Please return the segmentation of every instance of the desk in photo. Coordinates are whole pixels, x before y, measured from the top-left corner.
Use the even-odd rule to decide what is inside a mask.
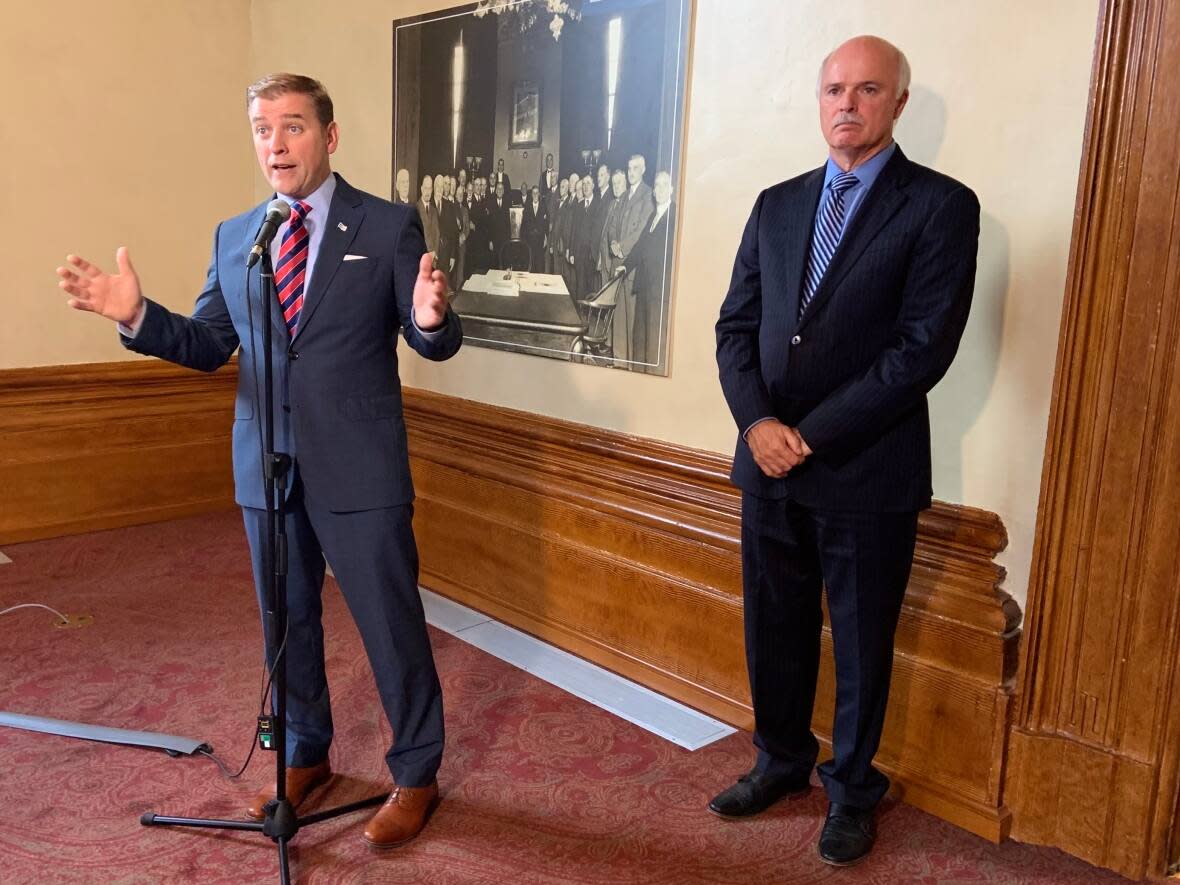
[[[463,322],[465,336],[479,340],[481,344],[515,350],[530,348],[569,355],[574,351],[575,344],[586,331],[586,325],[560,275],[514,271],[495,270],[469,278],[450,304]]]

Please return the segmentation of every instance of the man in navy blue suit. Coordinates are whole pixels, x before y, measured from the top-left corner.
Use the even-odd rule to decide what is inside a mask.
[[[806,791],[819,748],[810,728],[823,622],[820,591],[827,586],[837,681],[832,757],[817,768],[831,803],[817,848],[823,861],[837,865],[853,864],[868,854],[875,838],[874,808],[887,791],[889,779],[871,764],[879,744],[890,681],[894,634],[912,563],[919,511],[932,503],[930,433],[926,394],[948,370],[968,317],[974,282],[979,224],[979,203],[970,188],[907,159],[891,137],[908,97],[909,67],[902,52],[877,37],[858,37],[839,46],[822,64],[818,87],[821,128],[830,150],[826,166],[762,191],[743,234],[716,329],[720,383],[740,433],[731,477],[742,491],[742,553],[746,651],[755,720],[756,763],[751,771],[710,802],[710,811],[731,819],[758,813],[780,798]]]
[[[274,74],[248,87],[247,104],[257,158],[270,186],[293,210],[271,244],[278,298],[261,305],[259,270],[246,274],[246,257],[266,210],[266,202],[217,226],[209,273],[191,316],[178,315],[144,297],[126,249],[117,251],[118,274],[109,274],[76,255],[57,271],[72,307],[115,319],[127,348],[207,372],[217,369],[241,348],[232,446],[236,497],[243,510],[260,602],[265,607],[264,553],[266,526],[260,428],[268,417],[257,397],[263,323],[272,322],[275,400],[275,450],[294,456],[286,505],[288,634],[287,795],[294,807],[331,776],[328,754],[333,728],[325,673],[320,599],[327,557],[361,634],[395,739],[386,757],[396,788],[365,830],[365,839],[375,847],[390,847],[417,836],[438,799],[436,776],[444,744],[442,698],[417,587],[418,561],[412,526],[413,497],[396,354],[399,327],[412,348],[427,359],[446,360],[461,347],[461,323],[447,306],[445,274],[433,269],[415,207],[396,205],[355,189],[329,167],[340,136],[331,101],[320,82],[295,74]],[[261,790],[245,813],[260,821],[274,786]]]

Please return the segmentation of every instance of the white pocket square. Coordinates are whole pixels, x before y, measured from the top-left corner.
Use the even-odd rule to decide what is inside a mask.
[[[345,261],[363,260],[367,260],[368,256],[353,254],[346,254],[343,259]]]

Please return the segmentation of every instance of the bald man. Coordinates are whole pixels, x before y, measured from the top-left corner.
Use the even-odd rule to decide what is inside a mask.
[[[974,286],[980,207],[970,188],[908,160],[893,139],[893,129],[908,100],[909,65],[901,51],[877,37],[859,37],[842,44],[822,62],[817,88],[821,129],[830,151],[824,166],[761,192],[745,229],[716,329],[721,385],[739,432],[731,479],[742,489],[742,554],[746,650],[755,719],[756,764],[748,774],[712,800],[709,810],[729,819],[756,814],[781,798],[806,791],[819,748],[810,728],[823,622],[820,591],[826,586],[835,656],[836,704],[831,758],[817,768],[831,803],[817,849],[822,860],[833,865],[855,864],[869,853],[875,840],[874,809],[887,791],[889,779],[873,766],[886,710],[896,627],[913,559],[919,511],[932,503],[930,433],[926,394],[949,368],[967,320]]]
[[[397,171],[395,179],[395,187],[394,196],[392,201],[396,204],[409,204],[411,201],[409,197],[410,181],[409,170],[402,168]]]

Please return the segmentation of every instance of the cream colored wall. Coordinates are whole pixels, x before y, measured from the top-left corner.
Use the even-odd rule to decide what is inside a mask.
[[[976,307],[956,365],[933,395],[936,497],[997,511],[1010,529],[1008,591],[1024,600],[1097,14],[1097,0],[989,0],[895,0],[891,4],[699,0],[695,19],[681,220],[670,378],[649,377],[470,347],[444,365],[406,358],[402,376],[409,385],[726,453],[735,434],[716,381],[712,328],[742,225],[759,188],[818,165],[825,156],[814,109],[815,68],[825,51],[853,33],[877,32],[906,49],[914,69],[913,96],[897,133],[909,156],[962,179],[978,192],[984,210]],[[296,69],[320,77],[334,94],[343,140],[334,165],[359,187],[384,196],[390,193],[392,19],[453,5],[445,0],[355,0],[337,5],[310,0],[170,0],[50,0],[6,10],[0,37],[0,71],[12,85],[0,130],[0,233],[11,310],[0,330],[0,368],[127,358],[103,321],[65,309],[51,271],[71,249],[109,262],[116,245],[129,245],[148,293],[177,310],[187,310],[204,274],[212,224],[270,193],[255,167],[241,115],[242,86],[267,70]]]
[[[912,98],[898,129],[898,141],[911,157],[961,179],[977,191],[984,211],[975,308],[956,364],[932,396],[936,497],[993,510],[1003,517],[1012,540],[1001,560],[1010,571],[1006,587],[1021,602],[1025,596],[1097,16],[1097,0],[988,0],[894,0],[890,3],[756,0],[698,0],[696,13],[683,188],[676,195],[682,207],[670,378],[642,376],[472,347],[442,365],[406,358],[402,378],[409,385],[720,452],[730,452],[735,432],[717,383],[712,329],[742,226],[759,189],[821,164],[826,152],[817,127],[814,93],[816,69],[824,53],[849,35],[867,32],[883,35],[906,50],[914,71]],[[390,193],[391,19],[454,5],[426,0],[362,0],[331,6],[312,0],[254,0],[254,73],[282,67],[306,68],[325,80],[337,101],[344,139],[335,165],[357,185],[381,195]]]
[[[242,209],[252,195],[250,181],[254,168],[242,103],[250,48],[249,4],[246,0],[41,0],[35,3],[5,3],[0,28],[0,80],[7,84],[0,122],[0,260],[3,264],[5,320],[0,326],[0,368],[128,359],[109,321],[66,308],[53,271],[70,251],[112,266],[115,248],[126,244],[149,295],[177,310],[189,310],[208,264],[213,223]]]

